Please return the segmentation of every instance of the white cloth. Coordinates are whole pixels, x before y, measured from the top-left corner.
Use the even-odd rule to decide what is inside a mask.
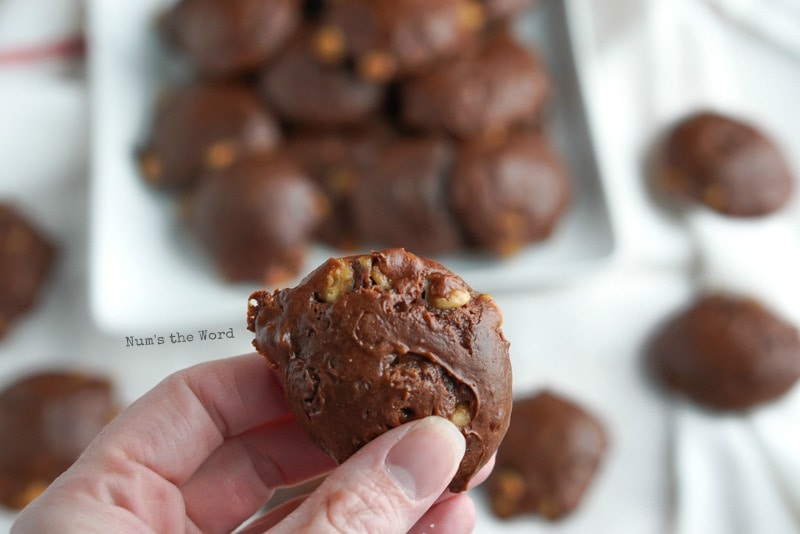
[[[594,28],[578,41],[603,169],[617,204],[618,223],[630,260],[660,264],[680,257],[691,259],[700,267],[694,282],[695,292],[714,288],[759,297],[785,318],[800,325],[800,235],[795,200],[783,213],[756,221],[733,220],[698,209],[677,213],[669,211],[645,185],[643,160],[652,140],[669,124],[695,110],[706,107],[739,116],[762,127],[782,146],[796,177],[800,179],[800,138],[790,124],[800,117],[795,95],[800,88],[800,65],[735,27],[700,0],[649,1],[637,5],[640,24],[628,24],[610,38],[606,29],[614,7],[602,1],[603,15],[582,24]],[[800,477],[800,388],[796,387],[783,400],[745,414],[722,414],[708,412],[682,401],[672,405],[672,461],[675,489],[672,530],[681,534],[710,533],[800,532],[798,481]],[[764,16],[758,24],[769,18],[772,2],[755,2]],[[592,15],[592,9],[577,0],[573,6],[579,13]],[[720,10],[730,2],[715,2]]]
[[[81,7],[80,0],[8,0],[0,3],[0,52],[13,50],[17,51],[29,49],[52,44],[73,36],[81,27]]]
[[[779,51],[790,54],[800,61],[800,3],[795,0],[705,0],[711,5],[723,16],[746,31],[775,47]]]

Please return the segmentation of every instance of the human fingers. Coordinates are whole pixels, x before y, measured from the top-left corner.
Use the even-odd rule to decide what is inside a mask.
[[[420,519],[411,532],[418,532],[422,533],[433,529],[430,525],[436,525],[436,532],[454,532],[459,533],[472,531],[475,521],[475,510],[473,501],[464,493],[455,493],[445,490],[438,498],[432,508]],[[242,530],[237,534],[261,534],[276,525],[304,502],[308,495],[303,495],[294,498],[270,510]],[[496,455],[492,455],[491,459],[471,478],[467,489],[471,489],[483,483],[487,479],[494,467]],[[443,501],[452,501],[456,502],[445,505]],[[446,526],[453,530],[441,530]]]
[[[476,509],[471,497],[464,493],[452,494],[446,502],[437,502],[425,513],[409,531],[409,534],[464,534],[473,530],[476,522]],[[276,525],[300,506],[309,496],[303,495],[286,502],[268,512],[237,533],[242,534],[263,534]]]
[[[42,507],[45,501],[57,502],[69,507],[69,503],[82,510],[95,510],[95,516],[116,525],[111,531],[123,532],[119,525],[134,519],[157,531],[197,530],[184,515],[184,497],[179,489],[224,441],[289,416],[282,388],[276,376],[259,355],[252,354],[201,364],[171,375],[120,414],[97,438],[72,467],[49,488],[31,508]],[[33,510],[28,516],[35,517]]]
[[[409,530],[409,534],[462,534],[472,532],[476,522],[476,511],[474,503],[466,493],[459,493],[444,501],[436,504],[418,520],[416,524]]]
[[[383,532],[406,532],[423,516],[451,481],[464,454],[465,446],[464,438],[453,424],[442,418],[432,416],[403,425],[381,435],[366,445],[329,475],[323,484],[293,512],[273,528],[274,532],[326,531],[361,533]]]
[[[237,532],[237,534],[263,534],[283,520],[297,509],[308,497],[308,495],[303,495],[294,498],[270,510],[250,523],[245,527]]]
[[[229,532],[250,516],[271,497],[276,488],[294,485],[327,472],[335,467],[335,462],[310,441],[305,432],[293,417],[287,416],[281,419],[226,440],[181,488],[186,506],[186,514],[202,532]]]
[[[436,518],[445,510],[450,510],[450,507],[441,507],[445,501],[455,500],[459,501],[453,505],[456,511],[452,520],[438,522],[439,528],[438,532],[449,532],[441,530],[443,524],[447,524],[453,527],[458,527],[463,529],[455,529],[451,532],[469,532],[473,527],[461,528],[466,525],[474,525],[475,519],[474,504],[470,497],[464,502],[465,493],[455,493],[445,490],[437,499],[430,511],[418,521],[418,525],[427,524],[437,524]],[[239,531],[239,534],[251,534],[262,533],[274,526],[296,509],[309,495],[303,495],[294,498],[274,508],[255,520],[243,530]],[[492,472],[495,463],[496,455],[492,455],[490,459],[473,477],[470,481],[467,490],[478,486],[484,482]],[[426,529],[419,527],[417,531],[424,532]],[[426,518],[434,520],[426,522]],[[429,514],[438,514],[429,516]]]
[[[126,409],[107,427],[87,450],[84,463],[101,463],[110,456],[115,462],[119,458],[141,465],[176,485],[182,485],[227,437],[231,437],[285,416],[288,412],[282,388],[276,376],[257,353],[204,363],[172,374]]]

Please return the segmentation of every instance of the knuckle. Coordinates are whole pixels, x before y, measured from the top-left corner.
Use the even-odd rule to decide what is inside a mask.
[[[328,493],[325,498],[319,513],[312,522],[314,524],[310,531],[320,531],[336,533],[365,533],[402,531],[402,522],[397,509],[391,498],[392,491],[365,477],[359,484],[348,487],[339,487]]]

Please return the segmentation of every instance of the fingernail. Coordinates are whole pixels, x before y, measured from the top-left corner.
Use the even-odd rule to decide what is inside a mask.
[[[415,427],[406,434],[388,453],[385,460],[387,470],[410,498],[414,500],[425,498],[435,492],[441,492],[451,480],[464,454],[465,448],[464,438],[453,424],[440,417],[433,416],[418,421]]]

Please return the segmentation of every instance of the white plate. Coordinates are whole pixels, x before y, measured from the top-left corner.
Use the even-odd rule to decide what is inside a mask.
[[[154,17],[168,0],[87,0],[90,47],[89,68],[92,101],[91,120],[91,309],[98,326],[109,332],[155,334],[183,327],[240,325],[244,320],[247,297],[256,285],[225,285],[214,275],[206,261],[177,226],[171,199],[143,185],[132,156],[152,113],[152,97],[164,81],[167,64],[153,29]],[[507,261],[464,256],[437,258],[481,292],[517,291],[562,282],[601,266],[614,256],[616,242],[586,125],[586,116],[572,56],[564,9],[560,1],[546,1],[518,24],[521,34],[536,46],[549,65],[557,88],[548,134],[565,155],[574,175],[576,194],[573,205],[556,234],[547,242],[532,246]],[[315,246],[308,257],[303,274],[337,251]]]

